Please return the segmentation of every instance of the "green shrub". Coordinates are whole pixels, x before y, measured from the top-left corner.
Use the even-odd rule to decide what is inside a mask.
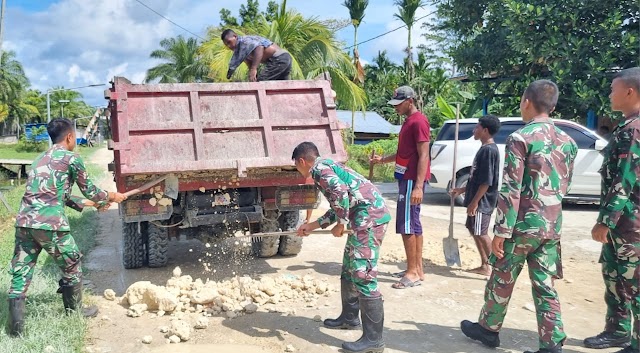
[[[27,139],[26,134],[22,134],[18,143],[15,149],[18,152],[42,152],[46,150],[48,146],[48,141],[36,141],[36,137],[46,131],[46,127],[42,126],[43,127],[33,128],[31,132],[31,137]]]
[[[366,145],[348,145],[347,147],[348,159],[347,166],[366,177],[369,175],[370,158],[374,150],[376,155],[385,156],[397,153],[398,141],[397,136],[389,139],[379,140],[370,143]],[[386,164],[379,164],[374,166],[373,181],[382,182],[390,182],[394,181],[394,163],[388,163]]]

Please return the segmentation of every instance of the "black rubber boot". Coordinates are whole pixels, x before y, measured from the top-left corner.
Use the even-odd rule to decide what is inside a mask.
[[[359,304],[358,293],[355,289],[353,284],[347,280],[341,278],[341,291],[342,311],[338,318],[334,319],[328,319],[324,320],[324,326],[334,329],[356,329],[360,327],[361,323],[358,317],[359,315]]]
[[[631,346],[627,346],[627,347],[619,351],[615,352],[616,353],[640,353],[640,349],[633,349]]]
[[[10,325],[9,330],[10,335],[14,337],[22,336],[24,329],[25,298],[10,298],[9,301],[9,312],[10,316],[9,325]]]
[[[557,344],[556,346],[548,348],[542,348],[535,352],[527,351],[523,352],[526,353],[562,353],[562,344]]]
[[[468,337],[475,340],[479,341],[486,346],[493,348],[499,347],[500,345],[499,333],[497,332],[490,331],[486,329],[477,323],[474,323],[464,319],[461,323],[461,331]]]
[[[374,298],[360,297],[359,300],[360,305],[363,334],[360,339],[355,342],[346,342],[342,344],[342,348],[347,352],[354,353],[380,353],[384,351],[385,345],[383,338],[384,315],[383,298],[382,296]]]
[[[597,349],[601,349],[613,347],[626,347],[630,345],[630,336],[619,336],[612,332],[605,331],[595,336],[586,338],[583,342],[585,347],[590,348]]]
[[[97,306],[93,305],[86,307],[82,307],[82,300],[83,290],[82,281],[81,281],[75,285],[66,285],[61,279],[59,282],[60,287],[57,292],[62,293],[63,304],[68,315],[74,312],[79,309],[84,317],[94,317],[98,314],[98,310]]]

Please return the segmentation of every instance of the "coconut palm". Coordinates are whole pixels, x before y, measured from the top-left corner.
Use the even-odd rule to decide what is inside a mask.
[[[366,107],[366,93],[351,80],[355,75],[355,70],[350,58],[341,48],[341,44],[336,39],[333,32],[321,21],[314,17],[306,18],[295,10],[286,8],[286,0],[284,0],[281,5],[273,20],[269,22],[262,14],[256,22],[247,27],[233,29],[239,35],[249,34],[262,36],[269,39],[290,53],[292,57],[292,66],[291,75],[292,79],[312,79],[327,71],[330,75],[333,87],[341,104],[348,109],[354,108],[363,111]],[[209,77],[217,82],[227,81],[226,76],[228,65],[233,53],[225,47],[220,38],[221,28],[210,28],[208,35],[209,39],[202,45],[201,50],[202,57],[209,65]],[[246,80],[247,74],[247,65],[240,65],[230,80],[239,81]]]
[[[9,104],[16,100],[25,90],[29,86],[29,82],[25,74],[21,63],[15,59],[15,52],[11,51],[2,51],[0,55],[0,103]]]
[[[354,43],[353,47],[354,57],[354,63],[356,67],[357,71],[357,75],[355,81],[359,83],[363,83],[364,79],[364,70],[363,70],[359,60],[359,56],[357,46],[357,39],[358,29],[365,15],[365,11],[368,5],[369,0],[346,0],[343,4],[349,11],[350,16],[352,24],[354,28]]]
[[[418,8],[425,6],[424,0],[394,0],[394,5],[398,5],[398,13],[394,14],[394,16],[403,22],[406,26],[408,30],[407,62],[407,70],[409,81],[413,80],[415,74],[414,73],[412,50],[412,40],[411,31],[415,22],[415,16]]]
[[[206,80],[208,75],[208,68],[199,57],[198,52],[199,45],[195,38],[190,38],[186,39],[181,36],[174,38],[166,38],[161,41],[160,45],[163,49],[154,50],[149,56],[152,58],[166,61],[148,70],[146,75],[145,82],[158,81],[162,83],[195,82],[201,82]]]

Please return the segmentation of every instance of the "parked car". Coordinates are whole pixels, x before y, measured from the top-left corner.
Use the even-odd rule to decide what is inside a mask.
[[[571,189],[565,199],[592,202],[599,200],[601,185],[599,170],[602,164],[603,158],[600,152],[608,143],[605,139],[580,124],[566,120],[553,119],[557,126],[573,138],[579,149],[575,162],[573,179]],[[436,139],[431,147],[431,166],[430,185],[436,188],[450,188],[453,164],[455,131],[455,120],[447,120],[443,125]],[[456,187],[461,187],[466,185],[474,158],[481,145],[480,141],[473,140],[473,131],[479,119],[460,119],[459,124],[458,146],[456,168]],[[525,124],[520,117],[512,117],[508,118],[500,118],[502,125],[500,130],[493,138],[500,151],[501,165],[504,161],[504,153],[506,138]],[[461,195],[456,200],[457,205],[462,205],[465,195]]]

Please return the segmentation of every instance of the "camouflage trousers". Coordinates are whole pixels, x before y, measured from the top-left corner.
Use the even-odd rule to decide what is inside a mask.
[[[496,332],[500,330],[507,312],[509,302],[517,279],[526,261],[528,267],[529,275],[532,285],[532,291],[538,324],[539,344],[542,349],[552,347],[564,341],[567,337],[564,332],[558,295],[553,286],[553,279],[562,279],[561,249],[559,240],[532,238],[516,236],[510,239],[505,239],[504,246],[504,257],[500,260],[492,254],[489,259],[490,264],[494,267],[485,289],[485,303],[480,313],[479,324],[489,330]]]
[[[614,241],[603,245],[600,260],[605,287],[605,302],[607,307],[605,331],[614,332],[619,335],[627,336],[631,333],[632,339],[631,344],[636,351],[639,347],[640,321],[640,244],[623,244],[614,233],[612,237]],[[631,325],[631,317],[633,317],[633,332]]]
[[[348,280],[353,283],[360,296],[373,297],[377,297],[381,296],[377,282],[379,251],[386,231],[387,224],[383,224],[367,229],[358,231],[348,236],[344,251],[341,278]]]
[[[9,272],[12,277],[11,284],[8,294],[8,298],[24,298],[32,279],[39,254],[44,249],[63,272],[63,282],[68,285],[74,285],[80,282],[82,276],[81,263],[81,254],[70,232],[61,232],[17,227],[15,235],[15,245],[11,268]]]

